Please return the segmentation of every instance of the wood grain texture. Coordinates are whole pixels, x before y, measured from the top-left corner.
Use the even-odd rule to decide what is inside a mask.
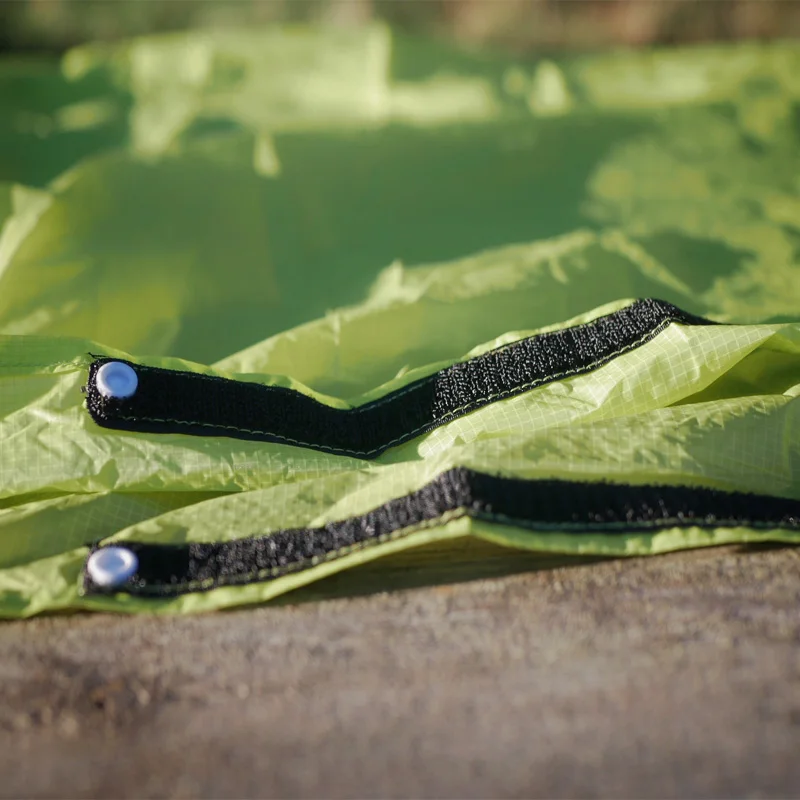
[[[800,550],[721,548],[658,557],[545,568],[511,575],[506,560],[483,558],[485,578],[425,587],[425,577],[441,581],[448,573],[394,564],[361,577],[360,595],[332,599],[347,588],[335,580],[275,606],[186,618],[79,616],[46,618],[0,626],[0,797],[354,797],[794,796],[800,787]],[[515,568],[536,566],[529,558]]]

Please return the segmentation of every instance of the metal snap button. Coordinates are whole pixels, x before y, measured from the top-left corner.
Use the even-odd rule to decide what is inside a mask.
[[[87,571],[90,578],[97,586],[105,588],[113,588],[121,585],[134,575],[138,568],[138,559],[135,553],[126,548],[117,546],[109,546],[98,550],[91,554],[87,562]]]
[[[138,385],[138,377],[136,372],[130,365],[120,362],[106,362],[98,369],[96,375],[96,387],[102,396],[111,399],[125,399],[130,397],[136,392]]]

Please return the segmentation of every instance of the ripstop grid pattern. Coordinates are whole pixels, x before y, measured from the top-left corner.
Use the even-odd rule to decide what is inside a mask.
[[[129,538],[143,533],[154,538],[221,539],[252,530],[256,518],[266,531],[329,520],[339,507],[371,508],[416,488],[453,464],[452,458],[510,475],[521,469],[546,474],[608,474],[624,469],[619,437],[628,424],[625,416],[645,414],[702,389],[698,377],[710,382],[776,333],[774,326],[710,326],[695,328],[672,325],[641,349],[627,353],[594,373],[550,385],[463,416],[409,446],[417,460],[412,471],[371,465],[338,484],[338,476],[357,467],[354,461],[291,448],[225,440],[98,431],[81,421],[80,364],[57,375],[26,363],[32,372],[3,376],[0,388],[6,416],[0,420],[0,473],[5,487],[23,486],[29,491],[45,492],[54,484],[119,489],[148,485],[158,494],[171,487],[178,505],[205,500],[195,507],[154,513],[146,522],[123,503],[87,504],[81,513],[65,508],[58,512],[58,523],[44,529],[51,537],[51,553],[97,537]],[[669,480],[694,480],[690,476],[760,485],[783,494],[791,483],[790,462],[771,459],[764,442],[779,442],[782,455],[798,451],[796,403],[784,407],[785,397],[767,399],[743,398],[713,411],[726,433],[713,448],[699,447],[691,458],[670,440],[671,418],[654,416],[648,426],[640,427],[628,467]],[[567,448],[558,426],[620,417],[621,428],[606,429],[596,444],[594,428],[582,430],[583,448]],[[550,457],[539,466],[517,454],[533,431]],[[10,520],[0,509],[0,536],[14,537],[24,530],[18,520]],[[102,460],[113,450],[117,484],[107,482]],[[31,374],[41,376],[41,398],[31,403]],[[207,492],[236,491],[241,493],[209,500]],[[69,446],[83,453],[81,460],[71,460]],[[35,436],[20,435],[32,425],[39,425]],[[742,424],[722,423],[733,414]],[[402,448],[396,449],[394,461],[403,457]],[[647,463],[658,452],[659,462]],[[698,412],[687,407],[689,418]]]

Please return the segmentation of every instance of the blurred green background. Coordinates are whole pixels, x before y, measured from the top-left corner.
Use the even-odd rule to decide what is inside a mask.
[[[800,249],[800,45],[800,2],[766,0],[563,2],[540,0],[137,0],[0,0],[5,53],[0,90],[0,333],[82,336],[133,353],[170,354],[208,363],[369,297],[380,308],[398,292],[409,291],[405,268],[454,260],[460,276],[479,252],[499,268],[527,258],[527,247],[577,248],[572,279],[562,257],[555,272],[542,261],[540,279],[550,286],[536,315],[529,295],[503,299],[504,313],[469,312],[468,342],[432,332],[417,320],[421,364],[452,357],[429,349],[439,338],[458,355],[509,330],[547,326],[623,297],[656,296],[724,322],[796,316]],[[228,370],[283,373],[341,396],[358,395],[341,363],[334,387],[329,359],[311,375],[306,346],[300,356]],[[411,342],[405,336],[387,375],[369,376],[370,388],[406,367]],[[662,45],[772,38],[789,40],[679,49]],[[362,335],[353,345],[356,379],[363,380]],[[440,297],[427,310],[437,325],[443,317]],[[139,35],[143,38],[109,46],[104,43]],[[491,327],[476,335],[475,317]]]
[[[90,40],[111,40],[129,36],[207,26],[240,26],[282,21],[321,21],[351,27],[380,18],[397,29],[515,52],[564,50],[757,38],[764,39],[800,36],[800,1],[781,0],[0,0],[0,51],[59,51]]]

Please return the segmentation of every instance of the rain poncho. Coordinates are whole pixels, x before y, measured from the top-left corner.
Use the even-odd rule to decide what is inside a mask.
[[[368,562],[413,553],[410,570],[444,558],[480,574],[481,551],[531,564],[528,553],[586,557],[648,554],[732,542],[800,540],[800,48],[786,43],[510,62],[395,37],[377,26],[358,31],[280,30],[189,34],[74,50],[58,66],[4,63],[0,68],[0,528],[0,616],[13,617],[59,610],[194,611],[262,601]]]

